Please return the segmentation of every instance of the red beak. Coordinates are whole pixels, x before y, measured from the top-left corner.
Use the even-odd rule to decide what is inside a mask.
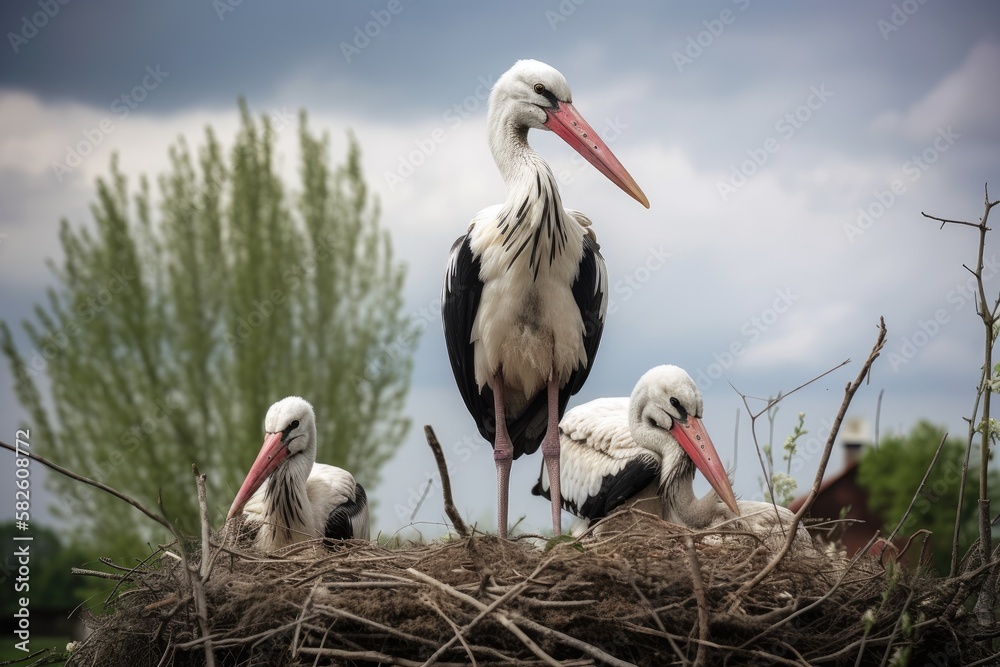
[[[245,505],[252,495],[281,464],[288,457],[289,452],[282,440],[282,432],[266,434],[264,442],[258,454],[232,504],[227,517],[227,521],[242,511]]]
[[[674,419],[674,426],[669,430],[693,461],[725,504],[739,517],[740,512],[727,474],[723,466],[720,458],[700,418],[689,416],[685,423]]]
[[[614,155],[604,142],[570,102],[559,102],[555,108],[546,109],[547,119],[544,125],[558,135],[608,178],[645,207],[649,208],[648,200],[635,181]]]

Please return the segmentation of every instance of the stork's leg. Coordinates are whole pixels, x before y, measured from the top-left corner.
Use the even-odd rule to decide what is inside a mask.
[[[503,379],[499,372],[494,375],[491,387],[494,393],[495,409],[495,427],[494,459],[497,471],[497,483],[498,499],[497,508],[498,534],[501,539],[507,539],[509,483],[509,479],[513,450],[507,430]]]
[[[552,522],[554,535],[559,536],[561,532],[561,500],[560,477],[560,449],[559,426],[559,387],[557,382],[550,380],[547,387],[548,395],[548,424],[546,433],[541,447],[549,481],[549,485],[552,508]]]

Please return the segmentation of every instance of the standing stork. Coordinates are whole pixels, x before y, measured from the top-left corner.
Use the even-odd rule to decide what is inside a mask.
[[[466,234],[453,245],[445,274],[442,298],[442,314],[448,353],[459,390],[483,437],[493,444],[498,483],[498,535],[507,536],[508,485],[511,460],[541,448],[552,486],[552,521],[555,534],[561,533],[558,424],[570,396],[578,392],[590,371],[603,329],[607,303],[606,268],[588,217],[563,207],[556,180],[548,164],[526,142],[530,128],[552,130],[617,185],[648,209],[647,197],[601,139],[574,107],[568,83],[557,70],[537,60],[520,60],[499,79],[491,91],[488,107],[488,130],[491,152],[508,189],[505,202],[480,211],[473,219]]]
[[[299,397],[292,396],[278,401],[269,408],[264,421],[265,440],[230,508],[227,521],[242,512],[249,521],[262,524],[255,539],[255,546],[262,551],[270,551],[296,542],[320,538],[335,539],[370,539],[369,513],[365,491],[349,472],[338,467],[315,463],[317,442],[315,416],[311,404]]]

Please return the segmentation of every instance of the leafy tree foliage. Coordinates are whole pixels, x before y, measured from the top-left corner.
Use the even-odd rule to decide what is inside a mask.
[[[310,133],[304,112],[299,118],[300,186],[290,196],[276,173],[275,132],[267,118],[256,122],[242,103],[242,125],[228,158],[210,128],[195,159],[182,139],[170,152],[172,169],[159,178],[160,202],[156,208],[145,176],[134,192],[113,158],[109,179],[98,179],[93,225],[73,227],[64,219],[59,230],[64,259],[52,267],[58,283],[24,326],[33,349],[18,350],[7,322],[0,324],[0,345],[15,373],[17,397],[31,415],[32,440],[45,444],[45,453],[68,468],[111,485],[156,508],[160,494],[166,515],[186,531],[195,532],[197,511],[191,463],[207,473],[213,517],[218,524],[261,443],[263,417],[270,403],[287,395],[302,395],[316,407],[320,460],[345,467],[367,485],[376,484],[379,468],[397,449],[409,425],[400,412],[408,387],[417,332],[401,312],[405,269],[394,259],[390,235],[378,225],[379,210],[361,175],[359,148],[352,138],[344,165],[330,168],[328,138]],[[64,515],[103,547],[115,546],[119,552],[165,537],[127,505],[101,492],[58,476],[51,476]]]
[[[891,531],[903,516],[915,493],[945,433],[942,429],[922,420],[906,435],[892,436],[881,440],[878,449],[868,450],[859,463],[858,482],[868,490],[871,506],[886,520],[885,531]],[[932,551],[932,564],[940,574],[948,574],[951,558],[951,547],[966,443],[950,437],[943,446],[937,462],[899,533],[907,537],[920,529],[930,530],[933,534],[929,544]],[[978,473],[975,467],[976,456],[973,455],[966,483],[966,490],[960,522],[960,555],[964,554],[977,535],[976,522],[976,499],[978,495]]]

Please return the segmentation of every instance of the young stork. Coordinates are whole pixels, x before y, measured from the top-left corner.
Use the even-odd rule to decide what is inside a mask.
[[[510,461],[541,447],[552,486],[552,520],[555,533],[561,533],[559,490],[559,445],[558,424],[570,396],[578,392],[591,369],[603,329],[607,302],[606,268],[588,218],[581,213],[563,208],[555,178],[548,164],[526,142],[529,128],[552,130],[605,175],[648,209],[649,203],[639,187],[592,128],[574,108],[568,83],[557,70],[536,60],[520,60],[499,79],[491,91],[488,106],[489,146],[507,187],[506,201],[477,213],[465,234],[453,245],[443,281],[442,316],[449,357],[459,390],[483,437],[493,444],[498,483],[498,533],[506,538]]]
[[[312,406],[302,398],[293,396],[280,400],[268,409],[264,422],[265,440],[230,508],[227,521],[242,512],[248,521],[262,524],[255,539],[255,546],[262,551],[270,551],[296,542],[320,538],[335,539],[370,539],[369,513],[365,491],[349,472],[338,467],[315,463],[317,442],[315,416]]]
[[[669,364],[653,368],[641,377],[629,398],[601,398],[579,406],[568,412],[561,422],[561,485],[564,508],[589,522],[606,516],[629,503],[666,520],[696,529],[713,528],[757,534],[769,548],[776,549],[784,542],[785,529],[794,515],[789,509],[764,502],[736,501],[726,472],[702,421],[703,399],[695,383],[685,371]],[[715,490],[698,499],[693,492],[694,470],[700,470]],[[800,524],[793,545],[797,550],[814,548],[807,531]],[[550,496],[546,477],[543,473],[532,491],[536,495]]]

